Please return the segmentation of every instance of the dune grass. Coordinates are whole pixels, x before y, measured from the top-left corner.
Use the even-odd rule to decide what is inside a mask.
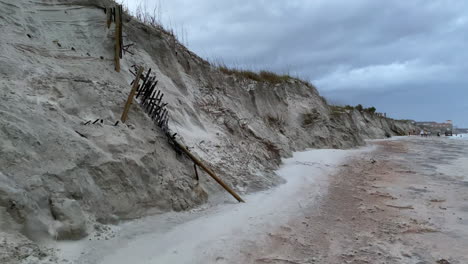
[[[256,71],[241,69],[234,68],[230,68],[223,64],[216,67],[224,74],[236,76],[242,78],[251,80],[259,82],[263,82],[267,83],[276,84],[282,83],[290,81],[297,81],[312,87],[314,86],[308,81],[302,79],[298,77],[294,77],[288,74],[279,74],[271,71],[263,70],[256,72]]]

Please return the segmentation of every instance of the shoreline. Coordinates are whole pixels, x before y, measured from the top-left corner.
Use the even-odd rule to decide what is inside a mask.
[[[400,140],[387,140],[375,141],[371,143],[380,146],[376,151],[367,153],[362,157],[351,158],[339,172],[330,177],[330,185],[327,196],[320,201],[318,207],[309,207],[303,217],[292,220],[286,225],[272,233],[270,241],[257,245],[256,253],[261,249],[266,249],[260,255],[242,256],[240,263],[409,263],[468,263],[468,255],[465,250],[468,246],[468,180],[461,173],[468,168],[468,162],[460,164],[458,158],[468,155],[468,143],[434,138],[434,139],[407,137]]]
[[[85,240],[73,242],[54,242],[48,246],[58,249],[59,262],[78,263],[258,263],[414,263],[421,261],[432,263],[445,259],[451,263],[468,263],[463,250],[468,247],[468,206],[468,178],[464,178],[465,168],[460,160],[468,153],[468,142],[441,138],[400,137],[395,139],[369,140],[366,147],[349,150],[312,150],[295,153],[292,158],[283,160],[283,164],[277,173],[286,179],[286,183],[269,190],[246,195],[247,204],[228,203],[212,205],[208,204],[186,212],[172,212],[131,221],[92,234]]]

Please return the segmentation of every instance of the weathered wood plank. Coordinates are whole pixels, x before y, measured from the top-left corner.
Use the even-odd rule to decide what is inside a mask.
[[[228,192],[238,201],[241,202],[245,202],[242,198],[216,175],[211,169],[206,166],[196,157],[183,145],[178,142],[175,138],[171,138],[175,146],[181,150],[196,164],[206,172],[219,184]]]
[[[142,66],[138,71],[136,78],[131,91],[128,97],[127,101],[125,105],[124,110],[121,117],[121,121],[124,123],[127,121],[128,117],[128,113],[130,109],[130,107],[133,101],[134,96],[135,96],[138,85],[142,74],[144,70]]]

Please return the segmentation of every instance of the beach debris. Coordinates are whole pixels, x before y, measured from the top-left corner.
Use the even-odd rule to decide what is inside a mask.
[[[99,123],[103,124],[104,123],[104,119],[99,118],[95,120],[94,121],[90,120],[82,124],[85,125],[86,127],[86,125]]]
[[[58,47],[62,47],[62,46],[59,42],[58,40],[54,40],[53,43],[55,43]]]
[[[450,262],[445,259],[441,259],[437,261],[437,264],[450,264]]]
[[[399,173],[403,173],[412,174],[416,174],[416,172],[411,170],[399,170],[395,172]]]
[[[408,253],[402,252],[402,254],[401,252],[402,256],[408,258],[412,258],[412,256]]]
[[[295,261],[287,259],[279,258],[258,258],[260,259],[256,259],[255,262],[260,263],[279,263],[296,264],[300,264],[304,262]]]
[[[388,193],[384,193],[378,191],[370,193],[370,195],[386,198],[393,200],[396,200],[397,198],[393,196]]]
[[[388,207],[400,209],[414,209],[414,207],[410,205],[408,206],[402,206],[388,205],[389,204],[385,205]]]
[[[402,232],[402,234],[415,234],[430,233],[434,233],[439,232],[438,230],[428,227],[417,227],[413,228],[410,228]]]
[[[86,138],[88,137],[83,134],[75,130],[76,133],[82,137],[88,139]]]
[[[135,45],[132,43],[131,44],[123,45],[122,49],[123,49],[124,54],[127,53],[132,54],[130,55],[134,55],[134,53],[130,51],[129,52],[129,48],[130,48]]]
[[[197,182],[199,181],[199,177],[196,163],[194,163],[194,167],[195,175]]]
[[[73,79],[74,82],[89,83],[93,83],[93,81],[88,79]]]

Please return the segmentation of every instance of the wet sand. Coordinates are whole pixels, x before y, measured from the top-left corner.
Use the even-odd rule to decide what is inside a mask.
[[[331,176],[328,191],[319,201],[303,209],[303,216],[293,219],[273,232],[268,234],[268,239],[260,241],[247,241],[234,263],[468,263],[468,173],[468,141],[459,141],[447,139],[410,137],[397,140],[373,141],[369,143],[379,146],[375,151],[363,153],[348,160],[337,173]]]

